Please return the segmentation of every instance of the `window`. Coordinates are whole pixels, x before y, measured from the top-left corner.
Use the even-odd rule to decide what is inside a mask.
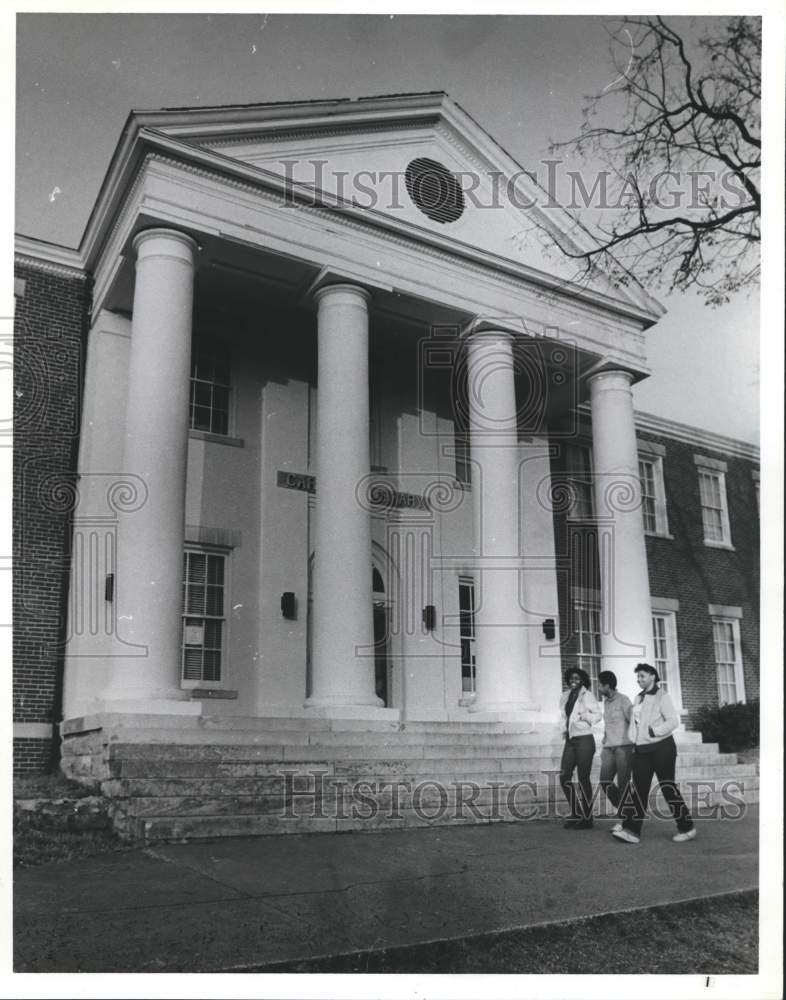
[[[571,507],[568,512],[569,517],[579,520],[591,520],[594,516],[593,484],[592,479],[592,453],[589,447],[577,445],[567,445],[566,450],[566,470],[573,498]]]
[[[678,650],[676,624],[676,617],[674,612],[653,612],[652,619],[654,658],[654,664],[661,679],[661,685],[669,694],[676,708],[680,710],[682,706],[681,690],[679,676]]]
[[[462,485],[471,486],[471,470],[469,437],[468,433],[457,428],[455,434],[454,442],[455,448],[455,474],[456,480]]]
[[[739,622],[737,618],[712,618],[714,652],[717,670],[719,705],[734,704],[745,701],[744,683],[740,645]]]
[[[475,694],[475,585],[472,577],[459,577],[459,608],[462,684],[462,691],[464,695]]]
[[[577,645],[575,666],[585,670],[591,679],[593,693],[598,696],[598,675],[600,671],[601,654],[600,610],[598,605],[584,601],[576,601],[574,605],[576,641]]]
[[[188,684],[219,684],[222,679],[222,664],[225,640],[225,571],[226,557],[222,554],[188,549],[184,554],[182,661],[182,680]]]
[[[228,345],[223,341],[212,339],[196,339],[192,349],[190,405],[190,428],[220,435],[229,435],[230,368],[230,353]]]
[[[731,540],[726,496],[725,475],[726,464],[703,456],[693,456],[698,469],[700,502],[701,506],[704,541],[707,545],[731,547]]]
[[[668,535],[668,529],[662,460],[661,456],[649,456],[640,457],[638,462],[642,499],[642,512],[645,532],[660,535]]]

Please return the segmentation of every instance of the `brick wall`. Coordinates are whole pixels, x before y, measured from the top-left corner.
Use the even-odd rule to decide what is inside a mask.
[[[640,432],[638,438],[664,446],[663,470],[670,538],[647,535],[646,540],[651,595],[679,600],[676,622],[683,707],[691,712],[706,704],[718,705],[718,689],[709,604],[741,607],[740,633],[746,700],[759,698],[759,519],[753,471],[759,467],[749,460],[669,437]],[[598,565],[587,553],[593,546],[583,544],[584,558],[580,565],[578,558],[583,546],[576,543],[582,535],[591,542],[593,533],[588,524],[569,524],[565,513],[555,508],[554,521],[559,570],[559,607],[564,667],[575,661],[576,647],[572,604],[576,588],[597,589]],[[712,548],[704,543],[696,454],[727,463],[725,475],[732,549]],[[564,458],[558,455],[552,463],[552,475],[558,483],[568,477]],[[590,440],[586,434],[580,440],[589,447]]]
[[[58,723],[68,576],[67,557],[78,439],[83,350],[91,290],[85,276],[19,259],[16,264],[17,292],[14,331],[14,411],[15,433],[13,496],[14,509],[13,654],[13,722]],[[24,738],[14,741],[14,770],[41,770],[50,758],[49,740]]]
[[[15,737],[13,741],[13,775],[46,772],[51,768],[54,762],[53,753],[53,739],[20,737]]]
[[[742,610],[740,632],[747,701],[759,697],[759,521],[753,472],[757,466],[750,461],[704,447],[650,434],[641,434],[640,438],[662,444],[666,449],[663,465],[669,530],[674,539],[647,536],[647,546],[651,594],[680,601],[677,616],[681,682],[684,707],[692,711],[705,704],[718,704],[718,693],[711,619],[707,605],[739,606]],[[697,468],[693,455],[701,455],[727,463],[726,482],[732,550],[713,548],[704,543]]]

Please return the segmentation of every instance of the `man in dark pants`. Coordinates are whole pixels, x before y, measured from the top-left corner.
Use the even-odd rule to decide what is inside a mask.
[[[629,784],[633,746],[628,734],[632,710],[632,703],[626,695],[617,691],[617,677],[612,671],[606,670],[598,674],[598,690],[603,700],[604,723],[605,727],[601,755],[600,785],[620,818],[619,808],[624,793]],[[621,830],[623,825],[619,821],[613,828],[612,832]]]

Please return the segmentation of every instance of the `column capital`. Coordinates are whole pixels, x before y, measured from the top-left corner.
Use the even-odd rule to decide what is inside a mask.
[[[348,282],[341,282],[322,285],[313,292],[313,298],[318,303],[325,298],[340,294],[359,297],[367,303],[371,301],[372,296],[368,289],[361,285]]]
[[[605,368],[599,371],[593,372],[585,376],[586,382],[592,388],[620,388],[629,390],[633,382],[635,377],[634,373],[622,368]]]
[[[138,259],[160,255],[166,246],[166,255],[179,257],[185,262],[192,264],[195,256],[200,250],[199,244],[193,237],[179,230],[163,227],[146,229],[136,234],[131,242]],[[153,241],[159,241],[158,247]]]
[[[506,337],[511,340],[521,337],[532,337],[531,332],[527,330],[525,323],[520,317],[511,316],[487,317],[476,316],[465,325],[461,332],[462,338],[469,339],[470,337],[484,335]]]

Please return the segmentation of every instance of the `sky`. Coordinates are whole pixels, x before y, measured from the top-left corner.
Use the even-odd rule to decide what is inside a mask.
[[[528,170],[549,156],[550,141],[568,139],[579,131],[583,95],[603,90],[616,76],[609,59],[608,19],[604,17],[219,14],[19,14],[17,21],[16,114],[16,232],[76,248],[129,109],[367,96],[412,91],[445,90]],[[694,295],[671,295],[652,289],[669,313],[648,333],[648,354],[653,376],[634,388],[637,409],[755,443],[758,439],[758,295],[741,295],[722,308],[710,309]]]

